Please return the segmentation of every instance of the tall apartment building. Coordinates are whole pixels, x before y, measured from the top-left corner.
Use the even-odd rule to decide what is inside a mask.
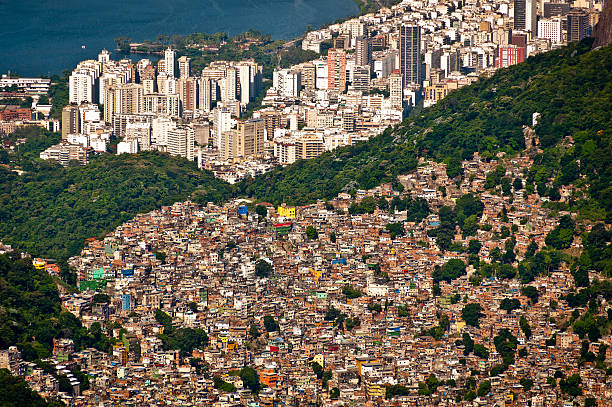
[[[275,111],[263,111],[260,115],[264,121],[264,125],[267,139],[271,141],[274,137],[275,130],[282,127],[282,117],[280,113]]]
[[[176,55],[175,51],[170,48],[169,48],[165,50],[164,55],[164,71],[166,75],[170,78],[174,78],[175,76],[175,55]]]
[[[240,86],[240,101],[244,106],[256,98],[257,94],[261,88],[262,76],[262,67],[253,61],[240,61],[236,66],[238,79]]]
[[[538,37],[541,38],[548,39],[554,44],[560,44],[562,41],[562,26],[561,19],[557,17],[558,18],[544,19],[538,21]]]
[[[113,135],[118,138],[125,137],[127,130],[128,126],[134,124],[138,124],[145,123],[151,126],[153,120],[156,116],[152,114],[141,113],[143,114],[114,114],[112,123]]]
[[[370,65],[364,65],[362,66],[355,66],[353,70],[353,75],[352,88],[357,91],[360,91],[364,93],[368,93],[370,89]]]
[[[332,48],[328,52],[328,83],[327,90],[343,93],[346,89],[346,54],[344,50]]]
[[[315,66],[311,62],[307,62],[293,67],[301,73],[301,83],[305,90],[314,90],[316,87],[316,71]]]
[[[62,139],[67,139],[67,135],[69,134],[80,133],[79,118],[79,107],[76,105],[66,105],[62,110]]]
[[[178,80],[178,92],[179,98],[181,102],[181,111],[195,111],[198,102],[197,93],[198,81],[194,78],[186,77]]]
[[[221,161],[228,161],[232,162],[238,158],[242,149],[241,143],[241,139],[238,135],[238,131],[235,129],[229,129],[229,130],[222,132],[218,141],[218,156]]]
[[[301,72],[297,70],[282,69],[280,70],[275,70],[273,73],[273,86],[278,92],[278,94],[284,97],[298,97],[301,89]]]
[[[178,60],[179,74],[181,79],[185,79],[190,77],[190,58],[186,56],[180,56]]]
[[[83,103],[94,103],[94,77],[89,73],[74,71],[69,78],[69,103],[74,103],[78,104]]]
[[[315,85],[316,89],[328,89],[328,84],[329,72],[328,65],[327,61],[320,59],[312,61],[315,68]]]
[[[547,3],[543,3],[543,12],[544,18],[549,18],[553,16],[563,16],[567,14],[570,10],[570,4],[562,2],[549,2]]]
[[[589,15],[585,11],[577,9],[572,9],[567,15],[567,42],[579,41],[589,36],[591,27],[589,21]]]
[[[402,75],[396,72],[389,76],[390,105],[394,109],[403,109],[403,80]]]
[[[104,120],[108,123],[112,123],[113,114],[136,114],[143,111],[143,98],[144,94],[142,85],[130,83],[127,84],[114,85],[108,88],[106,100],[107,104],[104,109]]]
[[[371,42],[369,38],[365,36],[360,36],[355,39],[355,65],[360,66],[370,66],[372,61],[372,51]]]
[[[239,155],[243,157],[262,156],[265,152],[265,124],[264,120],[260,118],[261,119],[252,119],[238,122],[238,136],[240,139],[241,151],[239,151]]]
[[[304,134],[297,140],[296,145],[296,159],[311,159],[315,158],[323,153],[325,149],[323,137],[317,134]]]
[[[404,82],[404,87],[410,83],[421,85],[421,29],[417,24],[411,23],[405,23],[400,26],[400,41],[399,45],[400,49],[400,73],[402,74]]]
[[[208,78],[200,78],[198,81],[198,108],[206,112],[210,112],[212,106],[213,96],[212,89],[217,86],[215,80]]]
[[[222,140],[223,134],[231,129],[231,114],[228,108],[218,107],[213,110],[213,132],[215,145],[221,150]]]
[[[132,141],[136,141],[138,146],[138,151],[145,151],[150,150],[151,144],[151,127],[152,127],[150,122],[131,122],[126,125],[124,141],[128,142]]]
[[[167,139],[166,150],[170,155],[183,157],[191,161],[194,161],[194,153],[195,139],[194,130],[188,127],[179,127],[168,130],[167,134]]]
[[[514,30],[528,31],[534,36],[536,35],[537,25],[537,0],[514,0]]]
[[[237,99],[237,70],[233,67],[228,67],[225,73],[225,77],[220,81],[221,93],[221,101],[233,101]]]
[[[152,119],[152,124],[151,143],[157,147],[167,145],[168,137],[169,132],[177,127],[176,122],[168,117],[164,116],[159,116]]]
[[[155,93],[144,95],[143,100],[144,100],[142,112],[147,113],[162,114],[177,118],[181,116],[181,112],[180,99],[178,94],[164,94]]]

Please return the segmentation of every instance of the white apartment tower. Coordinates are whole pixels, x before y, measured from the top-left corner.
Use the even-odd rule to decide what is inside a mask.
[[[213,128],[214,138],[215,145],[220,149],[223,144],[223,134],[231,129],[231,114],[228,108],[216,107],[213,112],[214,112],[213,116],[214,120]]]
[[[175,56],[176,54],[174,50],[173,51],[170,47],[164,51],[164,59],[165,65],[164,63],[165,72],[169,79],[170,78],[174,78],[175,76],[175,69],[174,71],[175,63]]]
[[[190,58],[186,56],[182,56],[178,59],[179,73],[181,79],[185,79],[189,77],[190,75]]]
[[[170,129],[167,133],[167,152],[172,155],[183,157],[191,161],[194,161],[194,147],[195,135],[193,129],[186,127]]]
[[[69,102],[77,104],[84,103],[93,103],[94,78],[88,73],[73,72],[69,78]]]
[[[560,44],[562,39],[562,35],[561,34],[562,30],[562,26],[561,19],[557,18],[551,19],[543,19],[538,22],[538,37],[541,38],[548,39],[554,44]]]

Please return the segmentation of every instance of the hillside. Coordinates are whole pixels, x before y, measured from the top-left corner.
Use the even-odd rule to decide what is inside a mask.
[[[608,213],[612,213],[612,175],[608,160],[611,156],[612,112],[612,46],[591,51],[592,38],[551,52],[531,57],[524,63],[497,71],[492,77],[452,92],[441,102],[367,142],[326,153],[314,160],[301,161],[240,184],[239,189],[246,195],[278,203],[303,204],[336,196],[339,192],[371,188],[381,183],[395,180],[396,176],[414,170],[419,156],[447,162],[450,176],[461,176],[460,160],[471,158],[476,150],[485,158],[492,157],[498,152],[516,153],[524,148],[523,125],[530,125],[533,112],[541,112],[541,119],[535,131],[545,152],[536,157],[537,167],[528,179],[543,189],[553,190],[584,175],[590,185],[589,193]],[[572,136],[575,145],[565,148],[559,142],[567,136]]]
[[[163,154],[150,152],[136,155],[106,156],[96,158],[87,166],[62,168],[56,165],[35,160],[23,167],[28,171],[21,176],[0,168],[0,241],[34,255],[64,259],[79,253],[86,238],[95,237],[108,232],[137,214],[190,198],[196,202],[205,203],[209,201],[219,202],[231,196],[232,186],[214,177],[210,172],[198,170],[194,163]]]

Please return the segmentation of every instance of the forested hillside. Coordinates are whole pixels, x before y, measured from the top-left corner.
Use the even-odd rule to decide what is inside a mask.
[[[612,176],[609,159],[612,155],[612,46],[591,51],[592,38],[560,49],[530,58],[524,63],[497,71],[492,77],[452,92],[441,102],[406,120],[400,125],[367,142],[329,152],[313,160],[301,161],[240,184],[242,193],[277,203],[304,204],[315,200],[332,198],[342,191],[351,191],[358,188],[367,189],[384,182],[394,181],[397,175],[415,170],[419,155],[448,163],[449,177],[461,176],[460,159],[470,159],[477,150],[486,159],[501,151],[512,154],[524,148],[523,125],[531,125],[532,113],[542,113],[535,130],[544,152],[535,157],[536,164],[528,181],[544,189],[553,189],[584,177],[594,204],[612,214]]]
[[[232,186],[214,177],[212,173],[198,170],[194,163],[163,154],[150,152],[136,155],[106,156],[95,158],[86,166],[64,168],[38,160],[24,162],[23,168],[27,171],[22,175],[0,168],[0,241],[32,254],[63,259],[79,253],[86,238],[98,236],[108,232],[137,214],[188,199],[203,203],[210,201],[219,202],[231,196]]]

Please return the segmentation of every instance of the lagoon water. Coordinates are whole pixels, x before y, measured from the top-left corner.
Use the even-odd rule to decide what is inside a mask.
[[[23,76],[55,74],[67,69],[72,69],[78,61],[95,57],[102,48],[111,49],[116,47],[114,38],[127,35],[132,41],[155,40],[158,34],[187,34],[195,32],[227,32],[231,35],[246,31],[250,28],[272,35],[276,39],[287,39],[301,35],[309,24],[315,27],[359,12],[354,0],[0,0],[0,72],[5,73],[9,70]]]

